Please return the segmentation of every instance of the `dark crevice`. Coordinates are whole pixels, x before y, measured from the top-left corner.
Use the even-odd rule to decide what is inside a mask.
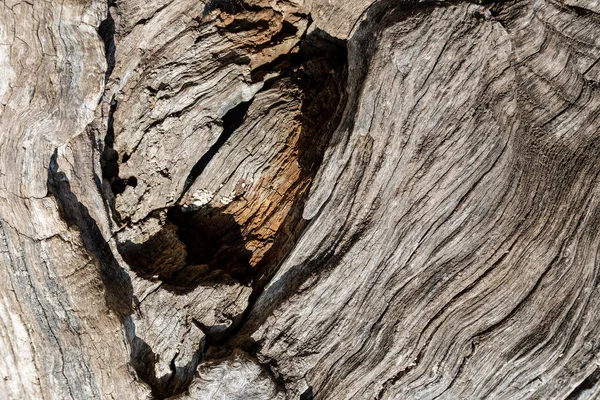
[[[248,110],[253,101],[254,98],[246,102],[242,102],[227,112],[222,118],[223,131],[217,140],[204,154],[192,168],[185,182],[184,188],[178,200],[178,203],[183,197],[197,178],[204,170],[208,164],[236,130],[240,127],[244,120]]]
[[[297,36],[298,28],[293,24],[283,19],[281,29],[277,32],[267,41],[261,44],[248,44],[246,47],[254,52],[258,52],[264,49],[270,48],[276,45],[283,43],[286,39]],[[268,20],[260,20],[258,21],[241,18],[236,18],[236,19],[223,28],[222,30],[229,33],[237,33],[249,31],[256,31],[267,32],[271,26]]]
[[[118,243],[118,249],[129,266],[141,276],[150,279],[159,279],[167,284],[164,289],[180,292],[191,290],[201,284],[210,285],[218,282],[237,281],[246,285],[250,284],[254,278],[255,272],[249,264],[252,253],[244,248],[245,241],[239,226],[232,215],[222,213],[219,209],[208,207],[187,214],[173,206],[168,213],[166,222],[162,229],[141,244],[128,241]]]
[[[168,215],[168,220],[178,227],[178,237],[184,244],[187,250],[186,265],[191,266],[206,266],[209,272],[222,271],[229,276],[245,285],[250,285],[255,277],[255,270],[251,268],[249,262],[253,253],[245,248],[245,239],[242,234],[241,229],[232,215],[226,214],[215,208],[206,207],[191,213],[185,213],[174,207]],[[191,277],[186,276],[185,270],[175,275],[176,281],[189,283]]]
[[[232,33],[238,33],[246,31],[254,30],[258,30],[265,31],[269,28],[269,21],[264,20],[254,21],[249,20],[241,18],[236,19],[226,27],[226,31]]]
[[[202,358],[204,344],[202,343],[187,364],[182,366],[177,366],[176,361],[179,353],[176,353],[170,361],[170,367],[171,373],[164,375],[160,377],[156,377],[156,365],[158,361],[158,357],[147,343],[139,337],[134,337],[131,341],[131,365],[135,370],[139,377],[151,387],[153,399],[165,399],[183,393],[187,388],[193,379],[195,371]]]
[[[210,0],[205,6],[203,11],[203,15],[206,16],[211,12],[215,10],[219,10],[226,13],[233,15],[237,13],[240,8],[238,0]]]
[[[76,227],[85,248],[98,262],[100,276],[106,289],[105,296],[107,306],[123,319],[132,314],[134,300],[132,286],[129,276],[120,266],[115,258],[109,245],[102,234],[96,222],[89,213],[88,209],[80,202],[72,191],[68,177],[59,170],[57,149],[49,162],[48,175],[48,192],[56,199],[61,217],[68,225]]]
[[[277,34],[273,36],[269,42],[271,45],[275,45],[279,44],[283,42],[288,38],[296,36],[298,32],[298,28],[293,24],[288,21],[284,20],[282,23],[282,28]]]
[[[241,54],[234,50],[229,52],[224,55],[215,56],[217,61],[225,65],[234,64],[241,65],[245,65],[250,64],[251,60],[246,54]],[[197,41],[200,39],[198,37]]]
[[[227,336],[228,329],[223,329],[219,326],[210,326],[206,325],[194,318],[192,318],[192,323],[205,335],[204,342],[204,348],[205,352],[210,351],[212,355],[211,358],[217,354],[218,352],[220,357],[224,355],[229,351],[227,349],[223,349],[221,346]],[[224,350],[223,352],[219,353],[220,350]]]
[[[114,196],[123,193],[127,186],[135,187],[137,184],[137,177],[120,178],[119,173],[119,157],[114,147],[115,134],[113,125],[114,121],[114,114],[119,104],[113,95],[110,101],[106,124],[106,134],[104,140],[104,145],[100,160],[103,179],[109,183],[113,195],[110,199],[110,205],[114,212]],[[115,38],[115,22],[112,15],[111,10],[117,6],[115,0],[109,0],[107,4],[108,7],[106,19],[102,21],[98,29],[98,33],[104,42],[107,70],[105,74],[105,82],[107,83],[115,67],[115,55],[116,51]],[[118,217],[118,215],[115,211],[114,215]]]
[[[133,176],[126,178],[121,178],[119,175],[119,157],[118,153],[114,148],[114,129],[113,125],[114,121],[114,114],[117,108],[118,102],[113,98],[111,101],[107,119],[107,130],[104,142],[104,147],[100,160],[103,179],[108,182],[111,188],[113,195],[117,195],[123,193],[128,186],[137,187],[137,177]]]
[[[115,65],[115,54],[116,50],[114,37],[115,35],[115,23],[110,11],[110,3],[108,4],[109,8],[106,19],[102,21],[98,29],[98,32],[104,43],[105,49],[105,55],[107,63],[107,70],[105,74],[105,82],[108,82],[108,80],[111,75]]]
[[[233,280],[253,287],[252,302],[259,296],[285,256],[292,248],[308,223],[302,219],[302,212],[310,184],[320,165],[331,134],[339,122],[343,106],[347,56],[345,42],[331,37],[318,29],[303,39],[298,53],[287,55],[287,69],[278,71],[279,75],[267,81],[262,90],[269,90],[280,80],[285,79],[296,86],[302,101],[301,114],[296,118],[301,127],[290,162],[297,163],[301,170],[301,176],[297,184],[301,185],[292,200],[292,207],[282,223],[282,229],[271,239],[273,243],[257,265],[251,266],[252,251],[246,249],[245,245],[250,239],[232,215],[225,213],[223,209],[206,206],[194,211],[183,211],[179,205],[169,208],[164,227],[143,243],[123,242],[118,244],[118,248],[124,259],[138,274],[149,279],[159,279],[166,283],[164,289],[182,291],[190,290],[201,284],[223,280]],[[223,131],[218,139],[193,167],[187,179],[178,203],[209,163],[231,136],[242,125],[253,100],[238,104],[222,117]],[[113,171],[108,179],[119,174]],[[110,130],[107,139],[111,139]]]
[[[580,384],[569,394],[566,400],[576,400],[584,396],[594,389],[600,380],[600,369],[596,368],[593,373],[592,373]]]
[[[253,82],[258,82],[263,80],[266,75],[274,73],[278,74],[277,79],[296,75],[298,70],[307,59],[307,52],[314,44],[314,37],[323,31],[317,28],[309,36],[305,31],[302,36],[296,50],[283,54],[251,71],[251,77]],[[283,21],[281,31],[276,34],[270,42],[261,47],[269,47],[275,42],[282,42],[285,38],[296,35],[298,31],[297,27],[287,21]],[[336,60],[339,56],[339,47],[335,46],[327,46],[329,48],[324,51],[331,50],[331,54]],[[312,19],[309,14],[307,17],[308,26],[312,24]],[[328,34],[320,35],[328,41],[328,36],[332,39]],[[343,48],[345,54],[345,42]],[[339,43],[344,43],[340,39]],[[309,44],[312,40],[313,45]]]
[[[135,176],[131,176],[127,178],[123,178],[117,177],[111,184],[111,188],[113,192],[115,195],[123,193],[128,186],[132,187],[136,187],[137,185],[137,179]]]
[[[212,11],[217,10],[227,14],[234,15],[244,11],[261,11],[263,8],[257,5],[247,3],[243,0],[210,0],[205,6],[203,12],[204,17],[212,12]]]
[[[309,386],[300,396],[300,400],[312,400],[314,399],[314,395],[312,386]]]

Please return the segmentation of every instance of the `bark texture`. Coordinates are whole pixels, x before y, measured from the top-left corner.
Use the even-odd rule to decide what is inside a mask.
[[[430,1],[368,0],[123,0],[2,1],[0,16],[0,352],[0,399],[591,399],[600,397],[600,2],[593,0]]]

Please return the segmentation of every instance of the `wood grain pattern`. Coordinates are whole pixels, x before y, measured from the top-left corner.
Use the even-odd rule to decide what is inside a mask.
[[[57,399],[209,399],[593,399],[600,393],[598,267],[600,263],[600,4],[595,0],[425,1],[223,0],[28,2],[3,1],[0,16],[0,346],[0,398]]]

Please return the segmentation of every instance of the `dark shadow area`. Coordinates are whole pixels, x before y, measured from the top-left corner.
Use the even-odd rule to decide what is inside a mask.
[[[165,289],[179,291],[191,290],[199,285],[235,280],[245,285],[251,284],[255,272],[248,264],[253,253],[244,248],[245,242],[239,226],[231,215],[222,213],[219,209],[207,207],[197,211],[185,213],[173,207],[169,212],[167,221],[160,230],[143,243],[124,242],[117,245],[123,258],[137,274],[148,279],[158,279],[166,283]]]
[[[332,37],[325,32],[317,28],[302,40],[299,52],[291,57],[294,63],[301,66],[294,72],[293,77],[302,92],[302,112],[301,117],[302,129],[297,146],[298,156],[298,161],[305,174],[305,179],[313,179],[322,162],[324,154],[334,131],[340,123],[342,113],[346,103],[347,59],[348,55],[345,41]]]
[[[313,400],[314,398],[313,390],[312,386],[309,386],[300,396],[300,400]]]
[[[239,7],[239,0],[211,0],[207,2],[204,8],[203,13],[204,16],[208,15],[211,12],[215,10],[219,10],[226,13],[231,14],[237,14]]]
[[[223,213],[217,208],[206,207],[194,212],[185,213],[176,208],[171,210],[168,216],[168,220],[178,227],[178,237],[185,244],[187,251],[186,263],[191,266],[206,265],[209,271],[222,271],[244,285],[248,285],[253,281],[255,271],[248,265],[253,253],[245,248],[245,239],[242,234],[241,229],[232,215]],[[188,277],[178,274],[176,281],[185,281]]]
[[[117,242],[118,250],[129,267],[139,275],[147,279],[159,279],[168,283],[172,281],[174,276],[186,267],[185,259],[186,255],[185,245],[179,241],[177,234],[177,227],[168,223],[159,231],[142,243],[136,243],[131,241]]]
[[[587,398],[588,392],[592,393],[591,392],[600,380],[600,369],[596,369],[593,373],[588,376],[585,380],[572,391],[566,399],[567,400],[574,400],[582,398]]]
[[[175,363],[178,354],[172,359],[170,367],[172,373],[156,378],[156,364],[158,361],[157,357],[150,346],[143,340],[135,336],[131,343],[131,353],[130,362],[141,380],[149,384],[152,390],[152,395],[154,399],[163,399],[180,394],[185,391],[193,379],[195,371],[202,357],[202,346],[195,352],[191,360],[184,367],[177,367]]]
[[[137,187],[137,178],[133,176],[126,178],[119,177],[119,155],[114,149],[114,141],[115,137],[113,124],[114,122],[114,114],[117,108],[118,104],[117,100],[113,96],[111,100],[107,118],[107,130],[103,145],[103,150],[101,156],[101,167],[103,179],[108,182],[114,195],[122,194],[127,186]],[[109,0],[108,5],[107,18],[103,20],[98,28],[98,32],[104,43],[107,66],[105,77],[107,83],[115,67],[115,54],[116,50],[115,41],[115,22],[110,11],[111,7],[116,7],[116,2],[113,0]],[[114,204],[110,205],[114,211]],[[110,201],[114,203],[114,198]]]
[[[119,175],[119,157],[118,153],[114,148],[114,142],[115,136],[113,124],[114,122],[114,114],[119,103],[113,98],[111,101],[107,121],[107,130],[104,141],[104,147],[102,152],[100,161],[103,179],[109,183],[114,196],[123,193],[127,186],[137,187],[137,177],[133,176],[126,178],[121,178]],[[114,209],[114,204],[110,206]],[[114,199],[111,200],[114,203]]]
[[[114,37],[115,33],[115,23],[110,11],[110,7],[116,4],[109,2],[108,6],[109,8],[106,19],[102,21],[98,28],[98,33],[102,39],[104,43],[105,49],[105,55],[107,63],[107,70],[105,74],[105,82],[107,82],[114,68],[115,64],[115,54],[116,50]]]
[[[214,10],[218,10],[224,13],[232,15],[245,11],[259,11],[263,8],[261,6],[254,4],[250,4],[243,0],[209,0],[205,6],[203,10],[203,16],[207,15]]]
[[[221,64],[226,65],[232,64],[245,65],[251,62],[250,58],[246,55],[240,54],[237,51],[233,50],[221,56],[221,55],[216,56],[216,60],[220,62]],[[201,37],[196,40],[197,43]]]
[[[132,305],[134,300],[132,285],[128,274],[120,267],[111,250],[109,245],[103,236],[96,222],[90,215],[87,208],[79,201],[72,191],[68,178],[63,172],[59,172],[59,167],[57,161],[57,150],[55,150],[49,164],[48,173],[48,192],[56,198],[61,218],[70,226],[75,226],[78,230],[85,249],[98,261],[100,277],[105,287],[105,300],[108,307],[119,316],[122,320],[133,313]]]
[[[116,150],[114,150],[114,130],[113,126],[114,116],[118,103],[114,98],[111,101],[107,119],[107,130],[104,141],[104,147],[100,161],[103,178],[112,184],[119,174],[119,156]]]

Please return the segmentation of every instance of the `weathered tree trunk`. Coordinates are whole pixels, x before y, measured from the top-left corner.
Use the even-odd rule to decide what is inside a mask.
[[[65,0],[61,2],[4,0],[0,17],[0,399],[167,399],[584,399],[600,397],[600,2],[593,0],[447,1],[357,0],[122,0]]]

